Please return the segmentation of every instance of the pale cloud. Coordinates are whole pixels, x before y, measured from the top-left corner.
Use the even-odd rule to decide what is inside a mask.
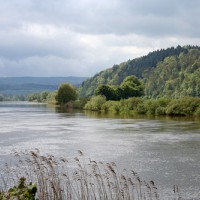
[[[40,39],[40,38],[42,39],[46,39],[46,40],[54,38],[59,34],[59,29],[56,27],[52,25],[45,24],[45,25],[34,23],[30,23],[28,24],[23,24],[20,30],[18,31],[23,35],[33,37]]]

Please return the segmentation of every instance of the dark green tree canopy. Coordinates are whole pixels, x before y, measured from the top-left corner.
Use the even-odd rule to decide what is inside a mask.
[[[107,85],[101,85],[95,90],[95,94],[96,96],[98,95],[102,95],[106,97],[106,100],[116,100],[116,93],[115,89],[111,86]]]
[[[95,91],[95,95],[102,95],[106,97],[106,100],[115,100],[126,99],[130,97],[138,97],[144,95],[144,89],[143,85],[139,79],[135,76],[133,75],[125,78],[125,79],[119,87],[115,87],[107,85],[100,85]]]
[[[73,101],[77,99],[77,93],[75,87],[70,84],[66,83],[64,83],[60,85],[58,91],[56,98],[57,103],[61,105],[62,104],[69,103],[67,102]]]
[[[122,98],[126,99],[130,97],[138,97],[144,95],[144,87],[140,80],[135,76],[134,75],[126,77],[122,83],[121,83],[120,87],[122,90]]]
[[[151,51],[148,55],[133,59],[134,60],[129,60],[118,65],[115,65],[111,68],[105,70],[98,73],[94,76],[84,81],[81,86],[79,90],[81,96],[90,96],[94,94],[94,90],[100,85],[103,84],[114,85],[119,86],[127,76],[134,75],[139,78],[142,79],[152,74],[152,71],[156,68],[159,63],[165,60],[165,58],[173,56],[178,56],[181,54],[186,55],[191,49],[195,49],[200,51],[200,47],[196,46],[177,46],[176,48],[172,47],[171,48],[163,49],[152,52]],[[190,59],[187,59],[186,62],[190,63]]]

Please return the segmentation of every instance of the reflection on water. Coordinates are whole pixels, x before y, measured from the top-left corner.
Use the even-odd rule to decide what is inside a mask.
[[[139,172],[140,176],[146,180],[154,180],[165,195],[166,196],[171,193],[174,183],[182,187],[181,192],[188,197],[199,195],[200,176],[199,172],[200,160],[200,122],[197,120],[182,118],[174,118],[164,117],[160,118],[156,117],[134,116],[122,116],[111,114],[102,114],[94,112],[70,111],[65,112],[57,108],[45,104],[19,103],[10,103],[0,103],[0,163],[4,163],[6,159],[10,157],[10,152],[30,149],[39,148],[42,153],[51,153],[58,156],[65,156],[72,158],[77,155],[77,150],[82,150],[87,156],[97,160],[106,161],[115,161],[121,169],[125,168],[134,170]]]

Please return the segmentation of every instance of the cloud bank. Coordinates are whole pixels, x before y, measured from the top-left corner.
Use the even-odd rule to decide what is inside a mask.
[[[81,0],[77,1],[69,0],[19,0],[14,0],[6,1],[0,0],[0,76],[91,76],[98,72],[111,66],[130,59],[147,54],[149,52],[157,49],[180,45],[185,45],[189,44],[196,45],[200,45],[200,23],[198,17],[200,10],[200,0],[178,0],[174,1],[170,0],[103,0],[99,1],[93,0]]]

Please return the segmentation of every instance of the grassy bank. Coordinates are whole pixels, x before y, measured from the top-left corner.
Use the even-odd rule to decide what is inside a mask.
[[[126,170],[120,171],[117,167],[115,163],[104,163],[86,159],[81,151],[79,151],[79,156],[75,157],[73,162],[63,158],[56,158],[51,155],[44,156],[40,154],[38,150],[33,152],[24,153],[20,155],[16,152],[16,156],[18,160],[18,164],[15,167],[9,168],[7,164],[1,171],[0,186],[0,195],[1,199],[21,199],[26,200],[30,199],[49,200],[93,200],[97,199],[106,200],[153,200],[164,199],[160,194],[153,180],[149,182],[142,180],[134,170]],[[172,195],[175,200],[179,198],[178,187],[175,186]]]
[[[157,115],[182,116],[193,116],[200,117],[200,98],[190,97],[185,97],[177,99],[164,98],[152,99],[148,99],[136,97],[134,97],[127,99],[123,99],[119,101],[106,101],[106,98],[103,96],[94,96],[85,104],[84,109],[105,112],[110,112],[122,114],[136,114]]]

